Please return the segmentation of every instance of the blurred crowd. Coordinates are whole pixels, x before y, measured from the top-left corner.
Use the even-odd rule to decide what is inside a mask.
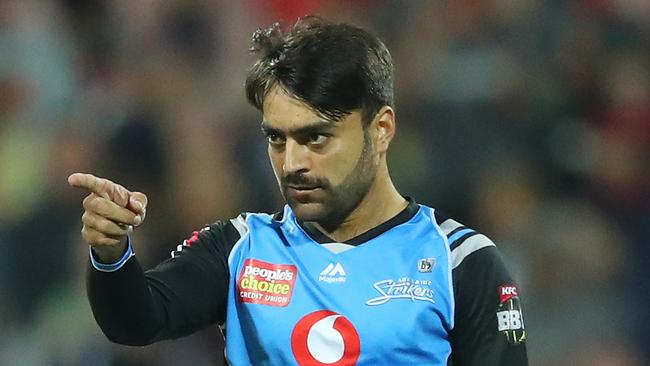
[[[650,365],[650,127],[650,2],[646,0],[461,0],[457,1],[225,0],[1,0],[0,5],[0,365],[219,365],[224,341],[215,326],[192,336],[143,348],[115,346],[104,338],[95,323],[85,297],[84,280],[88,252],[80,237],[83,192],[67,187],[66,177],[74,171],[92,172],[146,193],[150,201],[146,223],[134,233],[135,250],[144,267],[154,266],[197,227],[245,211],[276,212],[282,203],[267,159],[265,142],[259,131],[260,115],[244,101],[243,82],[254,57],[248,51],[251,32],[280,19],[288,25],[301,15],[317,14],[334,21],[351,22],[378,34],[391,50],[395,63],[398,133],[389,154],[392,175],[402,193],[437,208],[490,236],[500,247],[521,288],[531,365]]]

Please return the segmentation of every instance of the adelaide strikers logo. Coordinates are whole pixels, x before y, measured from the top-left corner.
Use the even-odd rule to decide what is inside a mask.
[[[305,316],[297,323],[292,332],[291,339],[292,352],[299,366],[351,366],[355,365],[360,355],[360,338],[352,323],[342,315],[328,310],[319,310]]]

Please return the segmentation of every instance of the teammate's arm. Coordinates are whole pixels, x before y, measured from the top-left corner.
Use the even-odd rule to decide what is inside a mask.
[[[451,333],[452,354],[451,359],[452,366],[519,366],[528,365],[525,342],[524,322],[516,286],[508,272],[496,247],[492,244],[467,255],[453,271],[456,304],[454,328]],[[456,256],[463,256],[463,250],[472,249],[460,245],[454,250],[459,250]],[[476,236],[474,240],[490,240],[482,236]],[[476,243],[468,242],[469,246]]]
[[[186,246],[173,258],[162,263],[152,270],[144,272],[134,256],[129,256],[130,244],[127,237],[135,225],[140,225],[144,219],[147,201],[144,194],[129,191],[125,188],[108,180],[85,174],[74,174],[68,178],[72,186],[88,189],[91,193],[84,201],[84,209],[82,234],[84,241],[90,245],[93,264],[89,265],[87,280],[87,290],[94,316],[104,333],[114,342],[132,345],[145,345],[161,339],[180,337],[191,333],[207,325],[224,320],[228,278],[227,256],[239,234],[229,222],[221,222],[213,225],[197,234],[190,246]]]

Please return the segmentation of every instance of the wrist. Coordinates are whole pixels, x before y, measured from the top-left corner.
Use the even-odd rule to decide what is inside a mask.
[[[107,248],[102,248],[98,251],[96,247],[89,246],[89,250],[90,260],[94,268],[102,272],[113,272],[118,270],[127,263],[130,258],[135,255],[132,248],[129,237],[126,237],[125,242],[114,246],[116,254],[114,252],[106,251]],[[117,249],[122,249],[122,252],[118,252]],[[122,248],[122,244],[124,244],[124,248]]]
[[[113,264],[119,261],[124,255],[127,250],[127,243],[128,239],[126,237],[121,240],[119,244],[108,246],[91,246],[91,253],[98,262],[105,264]]]

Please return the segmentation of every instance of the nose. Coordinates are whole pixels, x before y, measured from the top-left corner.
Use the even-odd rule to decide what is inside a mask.
[[[283,169],[285,174],[298,173],[304,173],[310,171],[310,163],[308,147],[299,143],[292,139],[286,139],[284,154],[285,152]]]

